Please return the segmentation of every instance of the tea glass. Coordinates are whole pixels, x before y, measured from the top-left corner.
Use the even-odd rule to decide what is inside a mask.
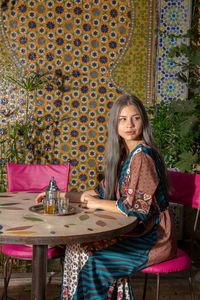
[[[47,201],[46,196],[43,201],[43,204],[44,214],[54,214],[55,212],[55,201],[54,199],[48,200]]]
[[[58,200],[58,214],[60,215],[64,215],[68,213],[69,209],[69,199],[68,197],[64,195],[65,196],[61,196]]]

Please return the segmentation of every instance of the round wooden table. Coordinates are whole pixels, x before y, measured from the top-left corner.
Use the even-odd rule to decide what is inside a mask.
[[[29,244],[33,245],[32,274],[32,285],[31,300],[44,300],[46,295],[46,282],[47,260],[47,253],[48,245],[54,246],[60,244],[76,243],[87,242],[114,237],[128,232],[136,226],[138,220],[134,217],[128,217],[122,214],[108,212],[99,209],[95,210],[84,209],[80,207],[80,204],[74,203],[70,203],[70,210],[69,214],[64,216],[52,215],[43,214],[42,205],[35,205],[34,201],[36,193],[25,192],[13,193],[8,192],[6,193],[0,193],[0,242],[14,244]]]

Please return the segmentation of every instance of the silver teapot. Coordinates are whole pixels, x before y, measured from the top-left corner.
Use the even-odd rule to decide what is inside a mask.
[[[59,189],[53,176],[52,175],[52,179],[51,179],[47,188],[46,191],[44,207],[44,213],[51,214],[57,214],[58,212],[58,203],[60,196],[60,189]]]

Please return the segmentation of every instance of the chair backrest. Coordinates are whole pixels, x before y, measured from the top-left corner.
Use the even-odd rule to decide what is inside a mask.
[[[173,171],[169,171],[170,179],[172,187],[172,191],[169,195],[169,200],[170,202],[182,204],[186,206],[191,206],[196,208],[200,208],[200,174],[195,174],[185,173]]]
[[[62,192],[66,192],[68,190],[68,186],[70,166],[70,161],[66,164],[52,165],[51,164],[47,165],[31,164],[15,164],[7,163],[7,171],[8,187],[8,191],[12,192],[27,191],[37,192],[41,192],[45,191],[53,175],[56,181],[57,185]]]

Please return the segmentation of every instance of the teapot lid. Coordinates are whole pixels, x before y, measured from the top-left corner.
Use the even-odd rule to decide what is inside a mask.
[[[59,189],[53,176],[52,175],[52,179],[51,179],[47,188],[46,191],[59,191]]]

